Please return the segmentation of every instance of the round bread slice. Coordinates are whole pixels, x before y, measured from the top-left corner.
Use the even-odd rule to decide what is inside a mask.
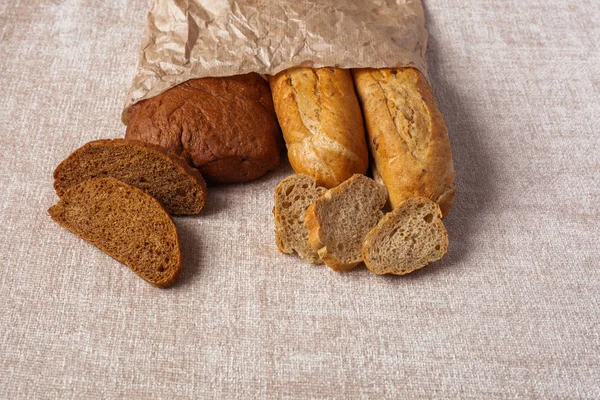
[[[300,257],[314,264],[323,264],[316,250],[311,247],[308,241],[308,230],[304,223],[305,214],[308,207],[319,197],[325,193],[326,189],[322,187],[318,187],[314,178],[303,174],[296,174],[286,178],[280,182],[275,191],[274,196],[274,206],[273,210],[275,226],[276,243],[280,251],[287,254],[291,254],[296,251]]]
[[[88,179],[100,177],[113,177],[147,192],[161,202],[170,213],[177,215],[186,215],[197,214],[204,207],[207,196],[206,183],[199,172],[187,165],[185,161],[174,155],[168,153],[159,146],[136,141],[122,139],[91,141],[74,152],[58,166],[54,172],[54,188],[59,196],[63,196],[67,189]]]
[[[315,201],[306,211],[305,220],[306,227],[309,231],[309,242],[326,264],[335,271],[342,272],[352,269],[362,261],[361,247],[367,233],[376,225],[383,215],[381,209],[387,201],[387,192],[384,186],[363,175],[356,174],[338,186],[329,190]]]
[[[383,217],[376,226],[367,235],[362,246],[363,257],[366,267],[375,274],[388,274],[403,275],[409,273],[443,257],[448,247],[448,235],[442,220],[442,212],[438,204],[426,198],[413,198],[405,201],[397,208]]]
[[[173,283],[181,269],[182,263],[178,233],[171,217],[157,200],[143,191],[113,178],[98,178],[85,181],[67,190],[57,204],[49,208],[49,213],[54,221],[83,239],[93,244],[115,259],[128,266],[143,279],[159,287],[167,287]]]

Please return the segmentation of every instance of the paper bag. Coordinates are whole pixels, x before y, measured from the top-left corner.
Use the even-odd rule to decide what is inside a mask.
[[[427,40],[422,4],[419,0],[155,0],[149,13],[142,41],[138,69],[127,97],[122,120],[127,124],[127,110],[135,103],[159,94],[189,79],[211,76],[228,76],[253,72],[271,75],[294,66],[324,67],[331,66],[343,68],[412,66],[427,74],[424,56]]]

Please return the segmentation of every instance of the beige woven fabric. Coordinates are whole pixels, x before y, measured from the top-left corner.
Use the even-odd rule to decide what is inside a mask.
[[[428,53],[430,77],[449,128],[454,151],[458,190],[454,207],[447,221],[451,247],[444,261],[406,277],[378,277],[361,268],[344,275],[279,254],[274,243],[271,194],[278,181],[292,171],[286,165],[255,183],[210,189],[208,207],[200,216],[175,220],[181,231],[186,265],[180,284],[169,290],[156,289],[104,254],[53,223],[45,212],[56,200],[50,174],[68,153],[91,139],[123,136],[119,115],[137,62],[138,46],[149,3],[139,1],[23,0],[0,2],[0,150],[0,398],[412,398],[600,398],[600,148],[600,3],[594,0],[529,1],[425,0],[430,41]]]

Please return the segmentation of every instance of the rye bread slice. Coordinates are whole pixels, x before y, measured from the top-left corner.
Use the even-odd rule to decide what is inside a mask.
[[[302,258],[313,264],[323,264],[316,250],[311,247],[308,241],[308,230],[304,223],[305,214],[308,207],[319,197],[324,194],[327,189],[317,186],[315,179],[307,175],[301,174],[296,174],[288,177],[281,181],[277,187],[274,194],[274,206],[273,210],[275,226],[276,241],[278,248],[282,253],[291,254],[295,251]]]
[[[376,225],[383,215],[381,209],[387,201],[387,192],[384,186],[363,175],[356,174],[338,186],[329,190],[315,201],[308,209],[305,216],[305,223],[309,233],[309,242],[326,264],[334,270],[340,272],[346,271],[353,268],[362,261],[362,244],[367,233]]]
[[[198,171],[188,166],[185,161],[156,145],[141,142],[122,139],[108,139],[89,142],[74,152],[58,166],[54,172],[54,188],[61,198],[68,189],[90,178],[113,177],[147,192],[161,202],[171,214],[184,215],[196,214],[203,208],[207,197],[206,183]]]
[[[448,244],[448,235],[442,220],[442,213],[438,204],[426,198],[413,198],[405,201],[397,208],[385,215],[366,237],[362,247],[363,256],[365,264],[370,271],[377,274],[390,274],[401,275],[409,273],[443,257],[447,250]]]
[[[115,259],[128,266],[143,279],[159,287],[170,286],[175,280],[182,265],[178,232],[172,219],[163,206],[154,198],[145,192],[114,178],[97,178],[85,181],[68,189],[56,205],[49,208],[49,213],[54,221],[83,239],[93,244]]]

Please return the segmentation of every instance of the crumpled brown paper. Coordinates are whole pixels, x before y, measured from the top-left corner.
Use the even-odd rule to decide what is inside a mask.
[[[127,112],[130,106],[141,100],[154,96],[189,79],[211,76],[228,76],[247,73],[274,74],[294,66],[308,66],[312,67],[335,66],[343,68],[414,66],[426,74],[425,52],[427,41],[423,10],[421,0],[155,0],[149,13],[142,41],[138,69],[127,97],[122,120],[127,124]]]

